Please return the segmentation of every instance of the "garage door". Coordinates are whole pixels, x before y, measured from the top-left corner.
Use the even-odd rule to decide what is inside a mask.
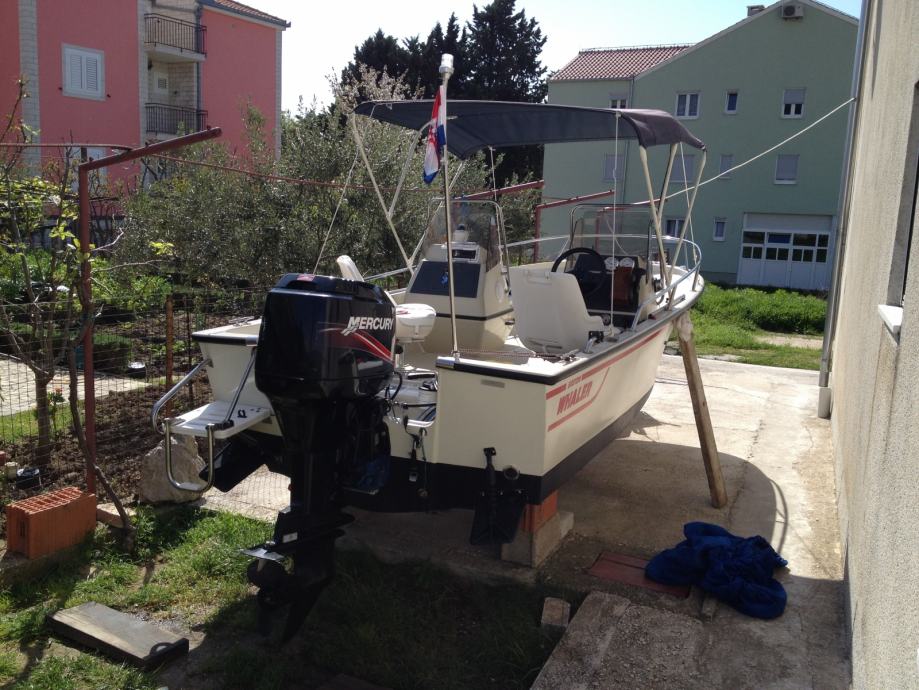
[[[739,284],[770,286],[810,290],[825,290],[829,288],[832,216],[761,214],[747,213],[744,217],[741,252],[737,280]]]

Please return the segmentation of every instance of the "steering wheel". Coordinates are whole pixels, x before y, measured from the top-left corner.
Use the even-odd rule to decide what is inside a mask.
[[[567,250],[558,256],[552,266],[551,271],[555,272],[564,261],[575,254],[585,254],[591,257],[591,265],[586,268],[577,268],[571,272],[576,278],[583,297],[588,298],[602,288],[607,274],[604,259],[596,250],[586,247],[576,247]]]

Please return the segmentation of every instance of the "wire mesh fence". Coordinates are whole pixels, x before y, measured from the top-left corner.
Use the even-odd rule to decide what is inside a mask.
[[[261,315],[266,289],[211,290],[176,288],[165,303],[141,307],[115,302],[106,303],[99,309],[92,332],[94,375],[91,380],[96,400],[96,462],[121,499],[131,499],[138,488],[140,458],[158,445],[163,437],[151,426],[151,408],[170,386],[202,358],[193,337],[194,332]],[[42,304],[2,306],[7,315],[0,329],[0,448],[21,471],[0,482],[0,500],[3,504],[66,485],[85,486],[85,457],[72,422],[74,407],[82,419],[85,393],[83,345],[79,344],[79,320],[56,313],[62,310]],[[173,401],[177,411],[187,410],[208,401],[207,377],[201,376]]]

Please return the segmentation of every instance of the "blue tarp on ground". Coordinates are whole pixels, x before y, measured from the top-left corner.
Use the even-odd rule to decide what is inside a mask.
[[[781,615],[786,605],[787,595],[782,585],[773,578],[774,569],[787,565],[787,561],[780,556],[762,536],[746,538],[735,536],[719,526],[701,522],[691,522],[684,525],[685,541],[658,554],[646,566],[646,575],[655,581],[671,585],[696,585],[745,614],[767,619]]]

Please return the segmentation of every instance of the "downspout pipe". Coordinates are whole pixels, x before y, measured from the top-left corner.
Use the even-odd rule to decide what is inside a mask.
[[[848,117],[837,211],[837,229],[835,241],[831,289],[828,300],[818,384],[819,388],[817,413],[820,418],[829,419],[832,411],[832,390],[829,385],[832,355],[837,322],[841,282],[848,230],[848,206],[853,170],[853,153],[855,134],[858,121],[858,114],[865,56],[864,44],[867,27],[870,21],[871,0],[862,0],[859,24],[857,35],[850,95],[853,100],[850,106]]]

